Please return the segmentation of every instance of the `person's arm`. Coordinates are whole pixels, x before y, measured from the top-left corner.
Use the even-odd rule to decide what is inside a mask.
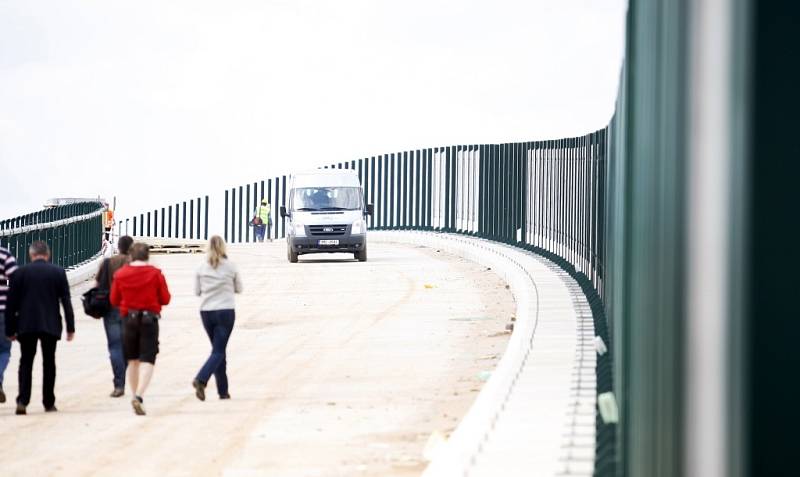
[[[198,269],[195,275],[195,286],[194,288],[196,297],[197,296],[201,296],[202,292],[201,285],[201,278],[200,269]]]
[[[60,269],[61,281],[62,282],[61,301],[65,313],[64,317],[66,322],[67,332],[67,340],[71,341],[75,331],[74,313],[71,302],[69,283],[67,277],[65,269]]]
[[[20,293],[22,285],[22,273],[16,273],[10,277],[9,292],[7,298],[5,320],[5,336],[12,340],[13,340],[17,333],[18,327],[18,319],[17,315],[19,306],[20,297]]]
[[[109,282],[109,258],[104,258],[101,262],[99,269],[95,276],[96,284],[98,288],[107,286]]]
[[[171,297],[167,285],[166,280],[162,272],[159,275],[159,279],[158,294],[159,302],[162,306],[170,303]]]
[[[9,252],[5,260],[4,265],[4,273],[9,280],[11,276],[18,268],[18,266],[15,257]]]
[[[242,293],[243,289],[242,283],[241,280],[240,275],[237,268],[233,266],[234,270],[234,289],[235,293]]]

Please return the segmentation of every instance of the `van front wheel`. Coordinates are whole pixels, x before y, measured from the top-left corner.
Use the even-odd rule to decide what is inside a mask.
[[[368,250],[364,249],[362,250],[354,253],[356,259],[360,262],[366,262],[367,260],[367,251]]]
[[[299,254],[297,252],[293,252],[290,246],[287,250],[288,259],[290,263],[297,263]]]

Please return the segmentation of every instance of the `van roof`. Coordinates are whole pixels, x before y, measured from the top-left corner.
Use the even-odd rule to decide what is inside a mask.
[[[319,170],[297,174],[292,177],[292,187],[297,188],[326,186],[324,187],[360,187],[360,182],[358,174],[354,170],[344,169],[321,169]]]

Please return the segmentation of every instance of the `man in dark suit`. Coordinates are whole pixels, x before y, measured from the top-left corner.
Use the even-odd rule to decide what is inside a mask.
[[[70,300],[69,284],[64,269],[49,262],[50,252],[48,245],[41,240],[32,243],[29,249],[30,263],[18,269],[11,278],[6,314],[6,336],[11,340],[18,339],[21,349],[21,355],[19,369],[19,391],[16,414],[21,415],[26,414],[26,408],[30,401],[31,394],[32,368],[38,342],[41,342],[43,361],[43,402],[46,412],[56,412],[54,389],[56,373],[55,357],[56,345],[62,334],[62,321],[59,305],[63,306],[67,330],[67,341],[72,341],[74,334],[74,315]]]

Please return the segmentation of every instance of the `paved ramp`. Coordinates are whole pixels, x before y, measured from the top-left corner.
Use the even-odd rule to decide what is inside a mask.
[[[40,366],[36,365],[34,393],[28,416],[14,417],[12,403],[0,405],[0,420],[5,437],[0,452],[4,475],[31,475],[52,472],[64,475],[417,475],[426,467],[421,453],[431,431],[451,432],[481,389],[480,371],[492,369],[507,344],[507,335],[500,333],[516,308],[510,292],[495,274],[474,263],[431,249],[393,244],[371,244],[369,263],[359,263],[345,256],[303,256],[299,265],[286,262],[284,243],[231,246],[230,257],[240,265],[246,291],[238,303],[236,327],[229,347],[230,401],[218,401],[211,381],[206,403],[197,401],[189,384],[210,348],[199,321],[197,298],[191,295],[193,271],[203,257],[196,255],[155,256],[153,262],[164,269],[175,300],[164,311],[161,352],[152,385],[145,401],[148,417],[133,416],[128,398],[110,399],[111,379],[102,324],[82,315],[78,318],[76,341],[59,343],[57,393],[59,414],[44,414],[39,406]],[[16,344],[4,386],[12,399],[16,392],[18,350]]]

